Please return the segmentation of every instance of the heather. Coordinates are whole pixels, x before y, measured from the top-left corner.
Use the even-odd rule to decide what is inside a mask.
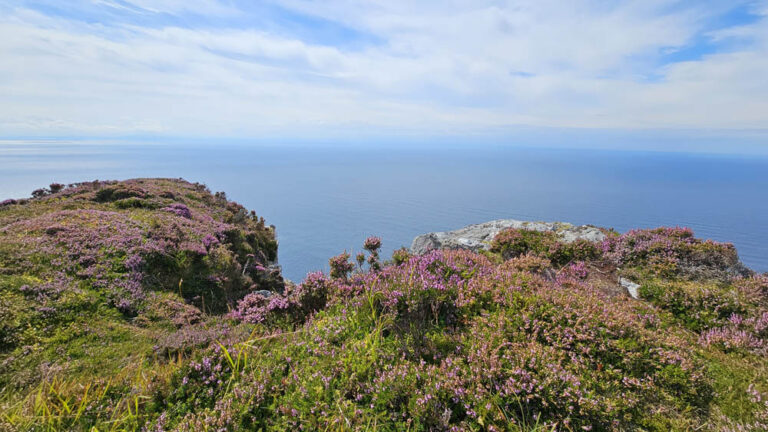
[[[602,243],[561,241],[555,233],[514,230],[500,232],[486,253],[440,249],[416,256],[401,248],[388,260],[379,255],[383,239],[369,236],[358,251],[345,251],[329,259],[330,272],[312,272],[300,283],[283,282],[274,263],[277,245],[273,228],[220,193],[210,194],[204,186],[173,180],[135,180],[54,187],[0,207],[0,316],[2,320],[2,426],[19,430],[124,430],[173,431],[297,430],[542,431],[704,430],[759,431],[768,428],[768,278],[743,268],[732,245],[697,239],[689,229],[669,228],[613,233]],[[640,283],[640,299],[632,299],[618,283],[620,277]]]
[[[265,226],[265,221],[220,193],[212,194],[205,186],[172,179],[140,179],[121,182],[98,181],[69,185],[56,184],[33,192],[33,199],[5,201],[0,216],[0,360],[2,367],[0,378],[4,404],[23,403],[22,395],[53,382],[71,386],[73,378],[83,383],[114,382],[116,372],[133,373],[146,366],[162,350],[180,352],[187,347],[162,347],[164,340],[179,332],[203,332],[193,326],[210,327],[211,318],[224,315],[243,295],[256,289],[280,289],[283,285],[279,270],[269,264],[276,260],[277,245],[273,226]],[[203,346],[222,337],[218,335],[198,343]],[[116,399],[105,394],[112,404]]]

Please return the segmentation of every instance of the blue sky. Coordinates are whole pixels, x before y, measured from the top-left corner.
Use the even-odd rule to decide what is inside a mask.
[[[621,140],[622,136],[686,147],[698,139],[707,146],[765,148],[768,142],[768,1],[562,0],[501,1],[309,0],[140,0],[0,1],[0,137],[180,137],[298,141],[443,139],[513,140],[523,137],[533,143],[542,136],[579,137],[578,142]]]

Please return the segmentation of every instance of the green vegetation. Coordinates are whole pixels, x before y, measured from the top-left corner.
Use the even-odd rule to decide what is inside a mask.
[[[698,240],[687,229],[665,228],[610,235],[603,243],[561,242],[555,234],[511,229],[496,236],[490,252],[434,251],[417,257],[399,249],[388,263],[380,259],[381,239],[369,237],[359,255],[344,253],[330,259],[331,273],[312,273],[300,284],[285,283],[271,263],[277,255],[274,229],[221,194],[211,195],[204,186],[176,180],[97,182],[37,191],[34,199],[0,205],[0,427],[12,430],[155,431],[301,430],[514,431],[707,430],[758,431],[768,427],[768,278],[742,268],[731,245]],[[630,299],[618,286],[619,276],[641,283],[639,300]]]

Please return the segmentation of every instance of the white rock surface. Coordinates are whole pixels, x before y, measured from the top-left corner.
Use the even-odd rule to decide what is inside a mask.
[[[632,298],[637,299],[639,298],[639,291],[640,285],[629,280],[624,278],[619,278],[619,282],[622,287],[624,287]]]
[[[561,222],[533,222],[508,219],[502,219],[468,226],[454,231],[444,232],[435,232],[422,235],[415,238],[411,246],[411,253],[420,254],[436,249],[467,249],[475,251],[489,248],[492,240],[502,230],[512,228],[540,231],[551,231],[557,233],[564,242],[572,242],[578,239],[584,239],[595,242],[599,242],[605,239],[605,234],[595,227],[586,225],[578,226]]]

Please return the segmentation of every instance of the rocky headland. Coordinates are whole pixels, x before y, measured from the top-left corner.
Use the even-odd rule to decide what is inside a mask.
[[[690,228],[668,227],[619,231],[557,222],[494,221],[417,237],[411,246],[380,257],[382,238],[369,237],[358,252],[329,257],[330,273],[311,273],[298,285],[284,280],[277,264],[277,230],[254,212],[203,185],[175,179],[138,179],[51,185],[33,192],[31,198],[0,201],[0,430],[167,431],[314,430],[507,431],[768,431],[768,278],[743,266],[733,245],[696,238]]]
[[[603,230],[596,227],[587,225],[577,226],[563,222],[541,222],[523,221],[511,219],[502,219],[467,226],[453,231],[445,232],[434,232],[421,235],[414,239],[410,248],[411,252],[417,254],[422,254],[432,250],[441,249],[464,249],[476,252],[490,249],[492,240],[503,230],[512,229],[522,229],[543,232],[551,232],[556,234],[562,241],[570,243],[580,239],[596,242],[602,242],[606,236]]]

